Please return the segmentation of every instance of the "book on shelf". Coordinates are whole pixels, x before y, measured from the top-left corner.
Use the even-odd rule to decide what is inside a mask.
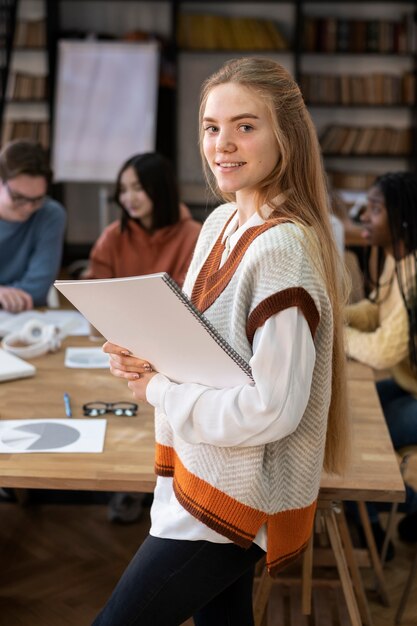
[[[386,126],[374,126],[352,127],[337,125],[330,125],[323,133],[320,141],[323,154],[358,155],[379,155],[410,156],[412,148],[412,130],[408,128],[399,129]]]
[[[350,154],[354,149],[355,143],[357,142],[361,132],[359,128],[350,128],[344,141],[339,150],[341,154]]]
[[[9,100],[43,100],[47,97],[46,84],[47,86],[46,76],[33,74],[24,72],[15,71],[10,73],[7,86],[7,96]]]
[[[338,189],[343,189],[355,191],[365,191],[370,188],[373,184],[377,175],[376,173],[356,172],[334,171],[330,170],[329,169],[328,174],[333,188]]]
[[[416,24],[413,13],[410,12],[396,19],[360,19],[336,18],[332,16],[307,16],[304,21],[303,37],[304,48],[307,52],[382,53],[393,53],[397,54],[414,53],[417,49]]]
[[[376,129],[372,127],[365,127],[360,129],[360,131],[351,151],[351,153],[356,154],[371,154],[371,146],[374,139],[376,133]]]
[[[14,120],[6,119],[3,125],[2,140],[3,145],[14,139],[26,138],[30,138],[41,143],[45,149],[49,149],[50,137],[49,121],[22,120],[24,119]]]
[[[339,76],[331,74],[302,74],[300,78],[300,87],[307,103],[316,104],[371,105],[413,105],[415,100],[416,72],[409,71],[401,75],[384,73],[358,74],[343,74]]]
[[[37,20],[18,20],[16,24],[13,47],[42,48],[46,46],[46,27],[44,18]]]
[[[288,49],[288,42],[282,33],[278,24],[273,20],[250,17],[236,17],[204,13],[198,14],[183,13],[179,15],[178,26],[178,40],[181,48],[192,50],[229,50],[233,49],[240,50],[279,50]]]
[[[131,351],[134,355],[149,361],[153,368],[176,382],[198,383],[217,388],[236,386],[253,382],[250,367],[219,333],[207,318],[197,309],[169,275],[165,273],[152,274],[125,278],[70,281],[60,280],[54,283],[57,288],[107,340]]]

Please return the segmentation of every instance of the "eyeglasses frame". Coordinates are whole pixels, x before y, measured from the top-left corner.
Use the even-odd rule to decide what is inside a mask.
[[[103,415],[111,413],[118,417],[132,417],[136,416],[139,408],[138,404],[132,402],[122,401],[113,402],[93,401],[84,404],[82,408],[84,416],[93,417],[99,417]],[[102,408],[89,408],[89,405],[102,405]],[[117,405],[127,405],[126,407],[117,409]]]

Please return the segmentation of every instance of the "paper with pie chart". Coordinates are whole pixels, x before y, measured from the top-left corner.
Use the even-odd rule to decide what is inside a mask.
[[[31,420],[0,420],[0,453],[12,454],[17,453],[43,453],[47,452],[60,453],[98,453],[103,451],[106,426],[106,419],[35,419]]]

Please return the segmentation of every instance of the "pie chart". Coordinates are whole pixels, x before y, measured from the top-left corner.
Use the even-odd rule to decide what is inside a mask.
[[[11,448],[16,448],[23,451],[51,450],[62,448],[76,442],[80,437],[80,431],[73,427],[61,424],[46,421],[32,424],[17,426],[0,432],[0,439],[3,444]]]

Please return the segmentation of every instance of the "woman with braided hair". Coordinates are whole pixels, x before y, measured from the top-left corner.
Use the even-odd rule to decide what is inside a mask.
[[[152,506],[150,531],[93,626],[178,626],[193,615],[195,626],[253,626],[252,586],[255,563],[264,555],[271,575],[302,554],[311,536],[323,464],[329,471],[340,471],[345,465],[348,436],[345,400],[344,353],[338,253],[332,236],[325,179],[316,133],[299,89],[286,69],[272,59],[243,58],[229,61],[204,83],[200,106],[200,138],[204,167],[223,203],[205,220],[184,285],[184,292],[250,366],[254,382],[233,387],[215,388],[193,383],[177,383],[152,370],[152,364],[111,343],[103,346],[110,355],[111,373],[126,380],[136,399],[155,406],[156,462],[157,482]]]
[[[395,449],[417,444],[417,218],[417,176],[409,171],[383,174],[377,178],[368,193],[367,206],[361,217],[364,237],[370,246],[376,246],[378,251],[377,276],[373,280],[374,288],[368,298],[347,307],[346,312],[348,327],[346,328],[347,355],[378,370],[389,370],[391,377],[377,382],[377,389],[386,420]],[[407,486],[407,515],[399,524],[399,535],[406,540],[417,540],[417,496],[411,489]],[[383,537],[377,518],[370,514],[377,543],[382,543]]]

